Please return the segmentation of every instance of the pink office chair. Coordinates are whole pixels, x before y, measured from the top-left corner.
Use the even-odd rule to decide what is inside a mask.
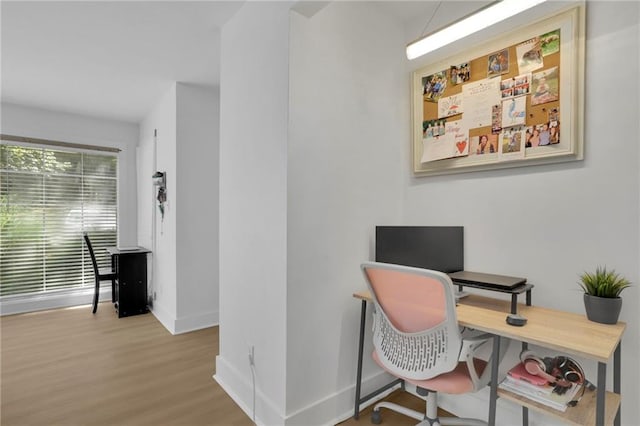
[[[361,265],[374,302],[373,358],[385,371],[415,386],[417,395],[426,396],[426,414],[393,403],[381,402],[375,405],[372,415],[372,423],[377,424],[381,421],[380,408],[392,409],[420,421],[419,425],[487,425],[485,421],[474,419],[446,418],[439,419],[437,415],[437,392],[460,394],[477,391],[489,383],[491,375],[491,360],[482,360],[474,356],[480,347],[492,339],[493,335],[470,332],[462,336],[457,322],[453,284],[446,274],[430,270],[373,262],[368,262]],[[500,345],[500,360],[507,350],[508,342]]]

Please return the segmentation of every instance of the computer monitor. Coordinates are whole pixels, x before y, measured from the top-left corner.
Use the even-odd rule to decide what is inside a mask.
[[[376,250],[375,254],[377,262],[389,263],[435,270],[448,273],[464,270],[463,241],[463,226],[376,226]]]

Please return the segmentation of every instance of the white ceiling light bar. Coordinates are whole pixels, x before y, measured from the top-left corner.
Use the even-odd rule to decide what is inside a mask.
[[[450,25],[409,44],[406,49],[407,58],[411,60],[417,58],[435,50],[506,19],[544,2],[545,0],[503,0],[495,2],[480,10],[457,21]]]

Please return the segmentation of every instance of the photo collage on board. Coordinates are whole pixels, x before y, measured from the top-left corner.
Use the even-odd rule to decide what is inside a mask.
[[[463,156],[492,156],[499,160],[525,159],[527,151],[534,152],[541,147],[551,147],[560,143],[560,120],[559,113],[560,91],[560,29],[557,29],[492,52],[483,57],[473,59],[453,65],[446,69],[421,77],[424,107],[422,163]]]

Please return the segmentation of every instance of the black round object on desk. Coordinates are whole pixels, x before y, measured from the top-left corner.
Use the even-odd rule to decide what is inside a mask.
[[[516,314],[511,314],[507,315],[506,320],[507,324],[514,326],[523,326],[526,324],[527,320],[526,318],[520,315]]]

